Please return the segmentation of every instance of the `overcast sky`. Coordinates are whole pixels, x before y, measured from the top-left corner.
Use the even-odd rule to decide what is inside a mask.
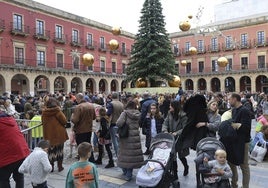
[[[137,33],[139,24],[138,22],[141,16],[140,12],[143,6],[144,0],[73,0],[75,1],[67,0],[35,0],[38,2],[81,16],[112,26],[120,26],[123,30],[131,32],[135,34]],[[163,13],[165,17],[166,27],[168,33],[176,32],[179,31],[179,22],[185,20],[189,14],[193,15],[195,17],[197,15],[199,6],[204,7],[202,16],[199,23],[196,19],[192,20],[193,24],[195,23],[204,24],[212,22],[214,18],[214,13],[213,9],[214,5],[219,3],[224,0],[161,0],[162,5],[163,9]]]

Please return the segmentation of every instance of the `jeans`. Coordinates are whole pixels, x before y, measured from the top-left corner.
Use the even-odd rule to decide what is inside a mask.
[[[18,172],[18,169],[24,160],[23,158],[22,160],[20,160],[5,166],[0,168],[0,188],[11,188],[9,179],[11,175],[12,174],[13,174],[13,178],[16,183],[16,187],[14,188],[24,188],[24,175]]]
[[[114,127],[112,124],[109,129],[111,137],[112,143],[113,143],[113,147],[115,151],[116,156],[118,156],[118,135],[117,137],[118,128],[115,124]]]
[[[122,168],[123,174],[125,176],[128,178],[132,178],[132,175],[133,169]]]
[[[249,188],[250,174],[249,164],[248,162],[249,154],[248,156],[249,148],[249,143],[246,143],[245,146],[244,155],[244,159],[243,164],[240,164],[240,166],[242,173],[243,178],[242,181],[242,187],[245,188]],[[229,165],[231,169],[233,174],[231,183],[233,188],[237,188],[238,186],[237,181],[238,183],[238,177],[237,166],[229,162]]]
[[[97,147],[98,143],[98,138],[96,133],[94,131],[93,138],[93,147]]]

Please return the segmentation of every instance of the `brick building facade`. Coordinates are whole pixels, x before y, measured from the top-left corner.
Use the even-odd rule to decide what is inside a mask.
[[[31,94],[31,95],[49,92],[53,93],[58,91],[71,92],[82,92],[86,91],[93,92],[102,92],[121,91],[129,85],[124,82],[125,76],[125,69],[130,53],[130,49],[134,39],[134,35],[124,31],[118,36],[114,36],[111,32],[112,27],[101,23],[60,10],[29,0],[2,0],[0,4],[0,93],[7,91],[17,94]],[[91,53],[95,59],[93,66],[89,67],[82,64],[82,55],[87,52]],[[116,39],[119,43],[119,49],[115,51],[110,51],[108,47],[108,42],[112,39]]]
[[[268,43],[268,13],[263,15],[253,16],[249,18],[244,18],[238,21],[229,21],[225,23],[216,23],[190,30],[186,32],[171,33],[170,36],[176,60],[176,67],[182,80],[182,85],[183,89],[188,90],[211,91],[216,92],[225,91],[238,92],[243,91],[260,92],[264,92],[268,93],[268,80],[267,75],[268,65],[267,61]],[[219,67],[217,63],[217,59],[222,56],[226,57],[230,63],[225,67]],[[189,48],[193,46],[197,49],[197,55],[190,55]],[[179,63],[183,60],[187,60],[187,66],[183,66]]]

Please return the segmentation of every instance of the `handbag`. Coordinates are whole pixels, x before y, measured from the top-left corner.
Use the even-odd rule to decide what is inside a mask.
[[[258,142],[257,142],[254,147],[250,155],[250,158],[258,162],[262,162],[267,152],[266,143],[262,144],[261,144]]]
[[[126,121],[127,121],[127,115],[125,112],[125,121],[123,125],[123,126],[118,128],[118,132],[119,138],[127,138],[129,135],[129,126]]]

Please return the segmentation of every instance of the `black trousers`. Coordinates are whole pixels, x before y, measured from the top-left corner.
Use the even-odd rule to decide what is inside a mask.
[[[105,148],[107,152],[109,158],[109,162],[112,162],[113,160],[111,149],[110,146],[111,148],[111,144],[108,144],[104,145],[104,146],[100,144],[98,144],[99,151],[99,155],[100,161],[102,159],[104,151],[104,147],[105,145]]]
[[[35,185],[35,184],[32,183],[33,188],[48,188],[47,183],[47,181],[44,182],[40,184]]]
[[[86,132],[88,133],[84,133],[76,134],[75,137],[77,145],[77,147],[80,143],[85,142],[91,143],[91,137],[92,133],[90,132]],[[95,162],[93,151],[92,150],[91,155],[89,159],[90,162]]]
[[[20,160],[5,166],[0,168],[0,188],[10,188],[10,182],[9,180],[12,173],[13,177],[13,178],[16,183],[16,188],[24,188],[24,175],[18,172],[18,169],[24,160],[23,158],[22,160]]]

